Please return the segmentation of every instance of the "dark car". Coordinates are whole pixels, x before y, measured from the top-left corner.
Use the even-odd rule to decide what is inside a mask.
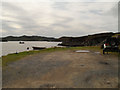
[[[119,42],[117,38],[112,38],[114,37],[110,38],[109,38],[104,42],[103,47],[103,53],[104,55],[106,51],[107,53],[110,52],[119,52]]]

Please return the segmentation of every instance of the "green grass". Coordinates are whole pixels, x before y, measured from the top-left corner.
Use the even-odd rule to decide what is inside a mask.
[[[5,67],[10,63],[21,59],[27,56],[39,53],[44,53],[48,52],[46,53],[57,51],[71,50],[87,50],[98,51],[102,53],[102,48],[101,50],[99,46],[90,46],[92,47],[88,46],[90,47],[61,47],[63,48],[59,47],[51,48],[35,51],[29,51],[21,52],[17,54],[9,54],[5,56],[2,56],[2,66]]]
[[[120,34],[116,34],[111,37],[116,37],[120,36]]]
[[[8,64],[17,60],[19,60],[29,55],[31,55],[42,52],[48,51],[48,52],[53,50],[49,50],[48,48],[48,50],[34,51],[29,51],[21,52],[17,54],[9,54],[6,56],[2,56],[2,66],[7,66]]]
[[[17,54],[13,53],[15,54],[9,54],[6,56],[2,56],[2,65],[3,67],[8,65],[8,64],[17,60],[19,60],[29,55],[32,55],[38,53],[44,52],[48,52],[55,51],[55,49],[54,48],[50,48],[48,49],[36,51],[29,51],[21,52]]]

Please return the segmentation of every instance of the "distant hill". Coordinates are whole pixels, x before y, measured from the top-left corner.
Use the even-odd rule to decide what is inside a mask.
[[[120,32],[116,33],[108,32],[110,33],[101,33],[90,35],[79,37],[64,37],[56,38],[50,37],[36,36],[24,36],[26,35],[17,37],[15,36],[11,36],[0,38],[2,42],[3,41],[51,41],[55,42],[57,41],[62,42],[62,43],[58,45],[65,46],[71,46],[69,47],[74,46],[97,46],[102,45],[104,41],[108,38],[113,37],[117,37],[120,42]]]
[[[63,42],[62,43],[58,45],[67,46],[95,46],[102,45],[104,41],[108,38],[113,37],[117,37],[120,42],[120,33],[115,33],[109,32],[111,33],[102,33],[91,35],[79,37],[62,37],[58,39]]]
[[[0,39],[2,41],[59,41],[57,39],[52,37],[48,37],[36,36],[27,36],[23,35],[25,36],[18,36],[20,37],[14,36],[9,36],[1,38]]]

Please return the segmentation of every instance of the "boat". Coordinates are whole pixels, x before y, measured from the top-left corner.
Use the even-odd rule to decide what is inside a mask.
[[[32,47],[34,51],[35,50],[41,50],[47,48],[45,47]]]
[[[20,41],[19,44],[24,44],[24,42]]]

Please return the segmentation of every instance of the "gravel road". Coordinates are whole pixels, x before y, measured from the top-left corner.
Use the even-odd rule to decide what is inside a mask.
[[[22,59],[15,62],[9,64],[7,70],[3,70],[2,76],[3,80],[3,87],[6,88],[51,88],[111,88],[118,87],[118,57],[117,57],[110,55],[102,55],[99,53],[91,52],[93,51],[86,53],[78,53],[72,50],[68,50],[64,51],[57,51],[49,53],[41,53],[34,55],[28,56]]]

